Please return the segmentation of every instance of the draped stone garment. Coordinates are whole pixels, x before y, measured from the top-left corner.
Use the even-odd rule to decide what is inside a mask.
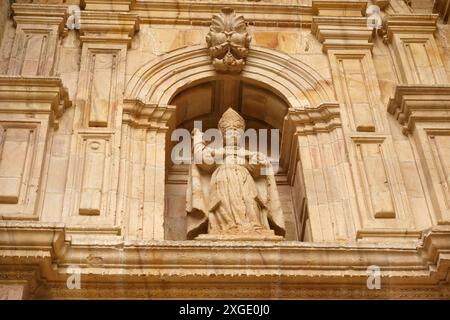
[[[222,235],[255,234],[273,229],[276,235],[284,236],[285,232],[284,222],[273,172],[270,163],[268,163],[266,175],[260,177],[261,166],[250,164],[249,159],[257,154],[244,150],[244,159],[236,160],[236,154],[232,154],[224,148],[217,150],[202,148],[203,154],[212,158],[212,154],[225,154],[225,161],[221,164],[192,164],[190,170],[187,193],[188,239],[192,239],[203,233]]]
[[[256,185],[248,170],[244,166],[235,164],[222,164],[217,168],[212,176],[210,185],[209,214],[209,223],[208,234],[246,233],[260,230],[269,229],[266,207],[259,195]]]

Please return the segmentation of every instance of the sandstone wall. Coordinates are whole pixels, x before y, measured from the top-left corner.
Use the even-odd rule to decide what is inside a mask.
[[[439,1],[433,9],[432,1],[327,1],[323,0],[211,1],[171,1],[154,3],[149,0],[105,0],[55,1],[15,1],[12,17],[7,16],[7,1],[0,2],[0,266],[0,289],[16,297],[84,297],[98,294],[111,297],[228,297],[326,297],[364,297],[449,297],[450,149],[450,39],[445,0]],[[170,133],[191,120],[189,105],[196,105],[199,117],[207,115],[213,98],[223,104],[254,100],[243,112],[257,124],[282,130],[281,163],[284,170],[276,177],[288,234],[283,242],[216,242],[186,241],[185,177],[169,180],[175,174],[170,163]],[[210,29],[211,17],[229,4],[243,17],[252,40],[244,69],[236,74],[217,72],[212,65],[205,39]],[[375,263],[390,281],[380,293],[365,292],[366,268]],[[80,266],[88,288],[84,293],[71,292],[63,286],[72,265]],[[81,5],[80,29],[68,30],[65,25],[71,14],[66,7],[71,4]],[[380,5],[378,30],[370,27],[366,9],[370,4]],[[3,279],[14,287],[4,289]],[[223,293],[221,286],[234,287]]]

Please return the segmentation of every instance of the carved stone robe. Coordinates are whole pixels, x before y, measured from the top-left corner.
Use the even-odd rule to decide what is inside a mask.
[[[268,161],[264,166],[266,175],[260,175],[262,166],[249,160],[259,155],[244,149],[230,148],[211,149],[203,146],[201,151],[204,158],[211,159],[219,157],[225,160],[220,164],[191,164],[187,192],[188,231],[187,236],[190,240],[203,233],[215,235],[264,234],[273,233],[270,229],[274,231],[276,235],[284,236],[285,232],[284,220],[272,167]]]

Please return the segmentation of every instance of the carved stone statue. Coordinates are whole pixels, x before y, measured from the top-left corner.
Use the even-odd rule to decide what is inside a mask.
[[[218,125],[223,137],[223,147],[215,148],[206,145],[203,139],[203,134],[199,129],[194,129],[193,144],[195,162],[191,165],[187,192],[188,234],[188,239],[218,239],[257,240],[282,240],[285,233],[284,221],[273,171],[270,162],[264,154],[247,150],[241,143],[245,127],[245,120],[236,112],[230,108],[223,115]]]
[[[208,46],[213,65],[218,71],[229,72],[240,72],[245,64],[245,58],[247,57],[249,45],[251,41],[251,36],[247,33],[245,21],[243,16],[237,16],[232,8],[223,8],[220,15],[213,15],[210,31],[206,37],[206,41]]]

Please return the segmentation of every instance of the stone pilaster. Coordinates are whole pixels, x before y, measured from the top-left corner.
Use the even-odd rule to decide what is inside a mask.
[[[164,240],[165,188],[166,165],[171,161],[166,152],[166,146],[170,146],[169,132],[173,129],[175,106],[158,106],[137,101],[130,101],[125,104],[123,118],[121,160],[121,168],[119,192],[122,196],[119,200],[119,204],[124,213],[123,222],[125,237],[132,239],[153,239]]]
[[[399,122],[403,127],[404,133],[409,135],[417,153],[422,167],[425,182],[431,196],[431,202],[434,210],[435,224],[450,224],[450,85],[431,86],[423,85],[403,85],[397,87],[395,95],[390,101],[388,110]]]
[[[385,108],[381,100],[381,93],[372,56],[374,29],[370,27],[367,18],[361,16],[341,17],[334,11],[324,11],[332,12],[333,16],[319,16],[313,18],[312,31],[323,45],[323,49],[328,55],[337,97],[340,102],[344,136],[350,164],[349,176],[356,195],[356,206],[348,208],[347,212],[353,216],[357,231],[355,236],[359,239],[382,238],[388,239],[394,237],[419,237],[419,233],[415,231],[415,225],[405,187],[388,122],[384,117]]]
[[[450,147],[450,107],[448,78],[445,69],[434,34],[437,28],[438,15],[420,14],[413,15],[390,15],[385,23],[384,28],[385,33],[384,40],[390,47],[393,54],[396,66],[399,71],[401,84],[397,86],[395,93],[388,106],[388,111],[398,120],[414,151],[425,189],[429,195],[427,199],[429,209],[432,213],[433,224],[448,224],[450,220],[450,183],[449,179],[450,173],[448,165],[450,158],[448,151]]]
[[[2,156],[0,160],[0,219],[39,220],[39,215],[43,190],[42,184],[46,165],[45,161],[48,145],[48,140],[52,130],[58,126],[58,119],[70,104],[66,90],[62,86],[61,80],[54,78],[29,78],[6,76],[0,76],[0,130],[1,152]]]
[[[66,6],[58,5],[15,4],[13,4],[12,8],[14,16],[14,21],[16,25],[16,33],[7,72],[10,75],[35,76],[51,76],[55,74],[54,70],[57,51],[57,44],[63,32],[67,17]]]
[[[439,50],[434,36],[437,26],[438,15],[425,15],[418,14],[414,15],[390,15],[385,22],[384,27],[384,42],[389,44],[393,53],[394,59],[400,74],[401,82],[405,84],[424,84],[431,85],[448,83],[448,80],[443,62],[440,56]]]
[[[126,12],[102,11],[82,11],[80,19],[80,39],[82,43],[82,51],[73,127],[74,132],[71,147],[71,159],[69,167],[63,216],[75,233],[93,233],[120,234],[120,218],[117,212],[117,190],[119,182],[120,149],[123,103],[123,93],[125,85],[125,70],[127,51],[131,43],[133,35],[138,31],[139,23],[137,16]]]
[[[355,211],[356,201],[350,177],[349,164],[347,159],[340,112],[340,107],[338,103],[324,103],[316,108],[296,109],[289,110],[283,128],[283,137],[293,137],[289,140],[285,140],[282,149],[283,158],[290,159],[292,163],[288,166],[292,168],[290,178],[295,196],[293,204],[298,212],[300,229],[310,233],[310,241],[324,242],[331,241],[346,241],[354,238],[353,219],[350,212]],[[289,155],[285,154],[289,148],[291,146]]]

